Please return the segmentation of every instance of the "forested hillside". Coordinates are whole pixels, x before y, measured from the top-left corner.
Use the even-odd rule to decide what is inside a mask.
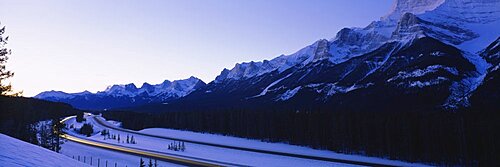
[[[24,141],[36,144],[36,130],[34,126],[34,123],[45,120],[59,119],[65,116],[74,115],[78,112],[82,112],[65,103],[60,103],[52,102],[30,98],[18,97],[14,97],[0,96],[0,132]]]

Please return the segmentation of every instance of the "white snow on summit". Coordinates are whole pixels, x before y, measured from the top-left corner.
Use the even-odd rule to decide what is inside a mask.
[[[159,96],[178,97],[182,97],[190,93],[196,89],[196,87],[199,83],[204,84],[201,80],[195,77],[191,77],[187,79],[171,81],[166,80],[162,83],[156,85],[152,85],[148,83],[144,83],[141,88],[137,88],[134,84],[120,85],[116,85],[110,86],[104,91],[96,93],[98,94],[102,94],[114,96],[127,96],[132,97],[137,96],[142,94],[146,94],[149,96]]]
[[[275,71],[282,72],[293,67],[300,67],[315,61],[326,59],[335,64],[339,64],[352,58],[374,50],[386,42],[395,41],[410,41],[415,38],[430,36],[468,52],[475,53],[480,50],[485,48],[487,44],[493,42],[500,34],[500,1],[498,0],[396,0],[390,13],[379,20],[373,22],[365,28],[345,28],[338,32],[335,38],[328,40],[320,40],[306,47],[291,55],[282,55],[271,60],[265,60],[261,62],[253,62],[237,64],[230,70],[224,69],[214,82],[220,83],[227,79],[230,80],[238,80],[252,77]],[[406,15],[408,17],[402,18],[407,13],[411,13],[414,15]]]
[[[87,95],[92,94],[91,92],[87,91],[76,93],[68,93],[60,91],[50,90],[52,91],[48,91],[37,94],[39,95],[34,96],[34,98],[41,99],[49,99],[58,100],[65,99],[69,99],[73,98],[77,96],[83,96]]]
[[[391,19],[397,21],[400,17],[406,13],[420,14],[424,13],[428,11],[432,11],[445,2],[445,0],[397,0],[393,5],[393,6],[389,14],[383,17],[382,16],[382,20]]]
[[[471,40],[467,40],[455,46],[463,50],[474,54],[483,49],[497,38],[500,36],[500,0],[446,0],[444,3],[431,12],[424,13],[418,17],[428,21],[439,24],[456,26],[462,29],[476,33],[476,37]]]
[[[152,85],[148,83],[144,83],[142,87],[138,88],[132,83],[124,85],[116,85],[108,86],[104,91],[100,91],[95,94],[100,96],[127,97],[133,97],[141,95],[145,95],[151,97],[159,97],[166,99],[172,97],[182,97],[187,95],[197,89],[201,85],[206,85],[203,81],[195,77],[191,77],[187,79],[171,81],[166,80],[162,83],[156,85]],[[91,92],[86,91],[79,93],[67,93],[59,91],[46,91],[48,92],[43,92],[35,96],[35,98],[42,99],[54,99],[58,100],[63,99],[69,99],[73,98],[77,96],[81,96],[92,95]]]

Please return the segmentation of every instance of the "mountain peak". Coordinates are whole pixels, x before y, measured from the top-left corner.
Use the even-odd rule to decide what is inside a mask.
[[[153,86],[147,82],[144,82],[141,87],[141,88]]]
[[[60,91],[49,91],[43,92],[35,96],[35,98],[47,100],[67,103],[81,109],[101,110],[104,109],[125,107],[142,105],[152,103],[158,103],[179,98],[185,96],[198,89],[206,85],[203,81],[193,76],[186,79],[172,81],[166,80],[161,83],[153,85],[146,82],[144,82],[140,88],[137,88],[135,84],[131,83],[127,84],[117,84],[109,86],[103,91],[93,93],[86,91],[78,93],[67,93]]]
[[[420,14],[425,13],[425,12],[434,10],[445,2],[445,0],[395,0],[395,1],[391,10],[389,14],[383,17],[382,16],[382,20],[387,20],[385,19],[397,21],[398,19],[406,13]]]
[[[191,76],[187,79],[186,80],[194,81],[197,82],[197,81],[201,81],[202,80],[194,76]]]
[[[130,90],[128,91],[133,91],[137,89],[136,85],[134,83],[130,83],[125,85],[125,89]]]
[[[63,99],[72,98],[73,96],[67,93],[60,91],[50,90],[52,91],[48,91],[37,94],[39,95],[33,96],[36,98],[45,99],[49,98],[54,99]]]

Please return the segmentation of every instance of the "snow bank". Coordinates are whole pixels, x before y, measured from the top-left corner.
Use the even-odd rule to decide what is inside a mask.
[[[19,166],[22,167],[28,166],[47,167],[59,167],[76,166],[80,166],[84,167],[89,165],[81,163],[61,154],[33,145],[5,135],[0,133],[0,141],[2,141],[2,144],[0,144],[0,166],[4,166],[15,167]]]

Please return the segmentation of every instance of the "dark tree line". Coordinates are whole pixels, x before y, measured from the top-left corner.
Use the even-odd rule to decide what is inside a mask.
[[[219,110],[221,111],[146,113],[122,112],[112,112],[104,113],[104,117],[122,121],[124,127],[137,130],[150,127],[161,127],[212,133],[256,139],[272,142],[286,142],[291,144],[309,146],[314,148],[325,149],[346,153],[360,154],[406,160],[413,162],[426,162],[443,165],[451,165],[455,164],[481,166],[498,165],[497,159],[500,155],[500,130],[500,113],[494,112],[461,111],[453,112],[383,112],[373,111],[367,112],[351,111],[347,112],[337,111],[257,111],[235,110]]]
[[[29,98],[0,96],[0,133],[2,133],[30,143],[43,146],[45,144],[40,142],[37,138],[38,129],[36,124],[40,121],[52,120],[52,123],[45,129],[51,134],[46,134],[58,139],[54,139],[51,145],[46,144],[49,149],[56,151],[60,149],[56,142],[59,141],[59,134],[63,127],[59,123],[59,119],[68,116],[73,115],[80,111],[73,108],[69,105],[62,103],[58,103]]]

